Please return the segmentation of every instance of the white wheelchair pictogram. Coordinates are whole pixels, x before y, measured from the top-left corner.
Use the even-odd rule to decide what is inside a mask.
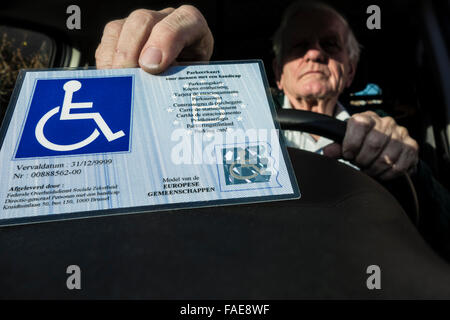
[[[126,134],[121,130],[115,133],[113,133],[99,112],[89,113],[70,113],[71,109],[82,109],[93,108],[93,102],[73,103],[72,101],[73,93],[81,89],[81,83],[76,80],[71,80],[62,85],[65,92],[61,113],[59,120],[80,120],[93,119],[96,123],[101,131],[109,142],[110,142],[124,136]],[[79,142],[73,144],[65,145],[56,144],[49,141],[44,134],[44,129],[45,125],[50,118],[59,112],[60,108],[59,105],[46,113],[38,122],[35,129],[35,135],[38,142],[43,146],[48,149],[56,151],[70,151],[79,149],[92,143],[100,134],[97,128],[85,139]]]
[[[242,149],[238,151],[238,156],[239,160],[233,162],[230,167],[229,172],[232,177],[239,180],[244,180],[251,179],[261,174],[260,170],[256,165],[245,159],[245,150]],[[254,171],[254,173],[250,175],[245,176],[238,174],[234,173],[234,169],[237,165],[238,166],[242,168],[252,168]]]

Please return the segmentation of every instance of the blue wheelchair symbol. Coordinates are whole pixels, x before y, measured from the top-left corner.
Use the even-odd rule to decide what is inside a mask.
[[[25,124],[16,153],[16,158],[24,158],[63,155],[100,153],[124,151],[129,151],[132,93],[133,76],[117,77],[70,79],[37,80],[36,86]]]

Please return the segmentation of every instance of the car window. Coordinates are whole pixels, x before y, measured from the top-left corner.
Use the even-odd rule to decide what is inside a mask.
[[[51,38],[41,33],[13,27],[0,25],[0,115],[2,119],[8,105],[10,96],[14,87],[16,79],[20,69],[31,68],[46,68],[50,66],[53,58],[54,44]]]

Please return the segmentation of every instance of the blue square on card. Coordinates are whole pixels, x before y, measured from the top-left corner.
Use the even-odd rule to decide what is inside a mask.
[[[24,127],[19,141],[15,158],[26,158],[73,155],[118,152],[129,151],[130,144],[133,85],[133,76],[119,76],[117,77],[82,78],[50,79],[37,79],[35,86]]]

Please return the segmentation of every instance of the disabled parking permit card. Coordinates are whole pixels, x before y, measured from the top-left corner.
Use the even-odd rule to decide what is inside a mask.
[[[262,62],[251,60],[174,66],[161,75],[151,75],[138,68],[105,70],[69,70],[21,71],[0,132],[0,225],[22,224],[32,222],[162,210],[248,203],[299,198],[300,194],[293,170],[277,124],[274,120],[275,112]]]

